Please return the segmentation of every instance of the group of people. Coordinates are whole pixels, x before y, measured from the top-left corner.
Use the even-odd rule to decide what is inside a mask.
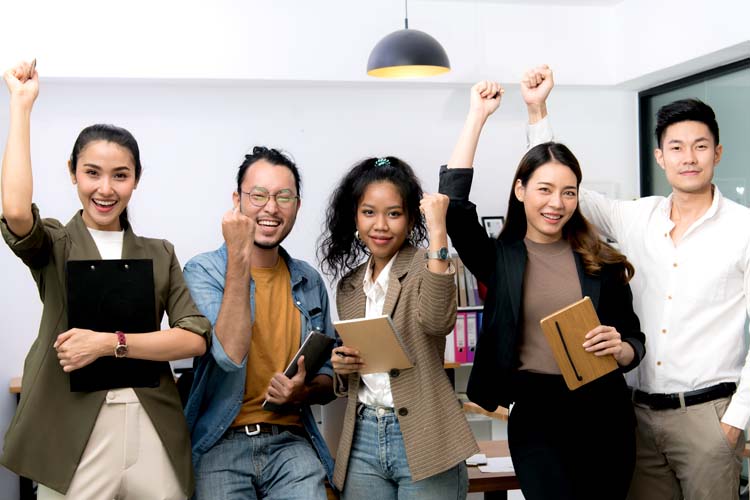
[[[716,121],[711,108],[697,100],[678,101],[661,109],[658,116],[656,157],[674,190],[671,196],[616,202],[581,188],[582,170],[571,150],[554,140],[545,104],[554,82],[546,65],[527,71],[520,88],[528,110],[530,146],[513,177],[505,226],[498,238],[488,237],[469,198],[475,153],[483,126],[500,105],[503,89],[492,81],[472,86],[467,120],[447,164],[440,169],[439,193],[424,193],[412,168],[397,157],[372,157],[352,166],[331,194],[318,250],[320,267],[335,285],[337,314],[341,320],[389,315],[413,368],[370,374],[361,352],[338,341],[329,360],[315,373],[307,373],[302,357],[292,378],[283,373],[307,335],[315,331],[335,338],[325,282],[313,265],[290,256],[280,245],[293,228],[302,200],[301,175],[292,158],[275,148],[255,147],[238,168],[232,207],[221,220],[223,245],[189,260],[182,271],[170,242],[135,235],[125,210],[142,174],[137,142],[126,129],[96,124],[80,132],[67,167],[83,206],[66,225],[41,216],[31,194],[30,115],[39,90],[37,71],[25,62],[4,73],[10,93],[10,126],[2,166],[2,235],[13,252],[30,268],[44,306],[38,334],[24,364],[22,400],[6,434],[2,465],[37,482],[39,499],[326,499],[325,479],[347,499],[464,499],[469,486],[465,460],[479,450],[443,366],[444,345],[456,319],[455,269],[448,254],[448,236],[467,268],[487,287],[482,328],[467,389],[468,398],[490,411],[511,405],[508,433],[511,456],[526,499],[736,499],[744,428],[750,415],[744,324],[750,309],[750,210],[723,198],[711,178],[722,153]],[[157,322],[166,311],[171,329],[143,334],[84,330],[67,324],[66,262],[98,259],[150,259],[153,263]],[[567,389],[538,320],[584,296],[590,297],[602,324],[587,333],[582,347],[593,356],[612,356],[620,368],[576,390]],[[194,379],[184,410],[170,372],[162,372],[157,387],[118,387],[103,391],[71,392],[67,374],[109,356],[161,361],[194,357]],[[331,402],[336,396],[348,398],[334,462],[309,406]]]

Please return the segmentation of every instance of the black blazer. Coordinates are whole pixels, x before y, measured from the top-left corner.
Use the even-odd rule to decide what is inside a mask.
[[[478,280],[487,285],[488,291],[485,301],[482,326],[478,340],[473,366],[467,388],[468,398],[490,412],[500,406],[507,407],[513,401],[512,388],[512,377],[519,365],[519,347],[523,281],[527,257],[526,248],[522,240],[506,241],[490,238],[478,220],[475,205],[468,200],[474,169],[447,169],[444,165],[440,171],[439,191],[451,198],[447,214],[447,230],[452,242],[464,264]],[[635,355],[631,364],[613,373],[617,378],[618,385],[623,385],[621,373],[630,370],[639,364],[645,353],[645,336],[640,330],[640,323],[632,307],[631,287],[620,279],[620,267],[605,264],[597,276],[585,273],[580,256],[574,253],[579,278],[583,295],[590,297],[602,324],[613,326],[633,348]]]

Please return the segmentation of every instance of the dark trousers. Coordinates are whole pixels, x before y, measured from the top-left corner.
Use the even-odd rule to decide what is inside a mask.
[[[525,500],[620,500],[626,497],[634,468],[635,456],[635,419],[628,391],[621,374],[615,372],[573,391],[568,389],[561,376],[535,374],[528,372],[519,372],[514,383],[515,404],[510,414],[508,431],[510,452]]]

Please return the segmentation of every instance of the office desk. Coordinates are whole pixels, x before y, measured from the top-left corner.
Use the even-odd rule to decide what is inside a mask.
[[[521,488],[515,473],[481,473],[476,465],[468,467],[469,485],[469,493],[484,492],[484,496],[485,500],[494,500],[507,499],[507,491]],[[506,457],[510,455],[507,441],[479,441],[478,443],[481,453],[483,453],[488,457]]]

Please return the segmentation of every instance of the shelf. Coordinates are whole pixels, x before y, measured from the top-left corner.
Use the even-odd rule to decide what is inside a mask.
[[[454,369],[462,367],[469,367],[473,366],[473,363],[462,363],[450,362],[444,361],[444,369]]]

